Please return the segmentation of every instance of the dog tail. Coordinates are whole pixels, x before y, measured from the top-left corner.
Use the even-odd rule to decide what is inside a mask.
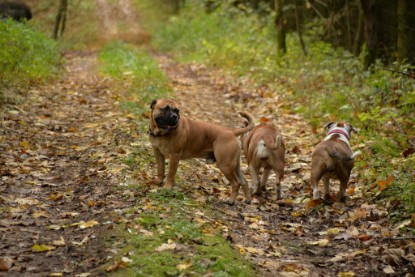
[[[359,155],[360,153],[361,155],[361,151],[357,151],[350,156],[342,156],[336,152],[334,151],[329,153],[330,157],[345,161],[350,161],[355,159],[355,157]]]
[[[277,135],[275,138],[271,136],[268,136],[264,138],[265,146],[271,150],[275,150],[279,148],[282,144],[282,139],[280,135]]]
[[[243,117],[248,120],[247,124],[245,127],[241,128],[236,128],[232,130],[235,136],[239,136],[248,132],[252,130],[255,126],[255,121],[251,114],[241,111],[240,114]]]

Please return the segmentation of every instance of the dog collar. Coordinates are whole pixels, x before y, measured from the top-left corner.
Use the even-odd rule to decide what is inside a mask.
[[[167,131],[164,135],[156,135],[149,127],[149,132],[148,132],[150,136],[155,137],[157,137],[167,135],[173,131],[177,129],[178,126],[175,126],[175,127],[168,130]]]
[[[333,134],[340,134],[344,136],[348,141],[349,139],[349,135],[342,129],[332,129],[334,130],[329,131],[326,136],[329,136]]]

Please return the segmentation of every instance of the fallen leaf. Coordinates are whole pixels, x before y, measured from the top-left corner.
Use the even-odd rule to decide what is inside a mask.
[[[33,252],[44,252],[54,250],[55,248],[54,246],[50,246],[42,244],[41,245],[35,244],[37,245],[33,245],[31,249],[32,249]]]
[[[337,276],[340,277],[354,277],[356,274],[354,272],[348,271],[350,272],[339,272]]]
[[[159,252],[169,250],[174,250],[176,248],[176,244],[174,243],[164,243],[155,249]]]
[[[8,271],[11,267],[13,264],[14,260],[12,258],[8,257],[0,257],[0,271]]]
[[[307,243],[310,245],[318,245],[320,247],[326,247],[329,243],[330,241],[327,239],[321,239],[321,240],[310,242]]]
[[[186,270],[187,269],[191,267],[192,266],[192,262],[185,262],[187,263],[179,264],[175,267],[180,271]]]
[[[54,273],[50,273],[49,276],[54,277],[58,277],[63,276],[63,272],[56,272]]]
[[[60,240],[57,240],[53,241],[53,245],[58,246],[65,246],[65,241],[63,237],[61,235]]]
[[[384,273],[389,274],[394,274],[395,272],[391,266],[389,265],[387,266],[383,269],[383,271]]]

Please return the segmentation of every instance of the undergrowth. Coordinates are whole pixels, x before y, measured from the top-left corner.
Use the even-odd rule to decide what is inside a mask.
[[[21,22],[18,23],[11,20],[1,20],[0,26],[0,98],[4,92],[13,93],[14,91],[23,90],[31,85],[42,83],[57,74],[59,70],[60,58],[56,43],[35,28]],[[13,97],[11,94],[6,97]]]
[[[264,87],[271,92],[270,97],[277,95],[283,102],[281,108],[288,112],[301,113],[316,128],[330,121],[339,120],[348,121],[360,130],[359,134],[353,138],[353,145],[357,145],[365,153],[357,162],[356,170],[359,174],[359,178],[368,190],[366,195],[373,195],[382,201],[394,201],[401,204],[394,206],[393,214],[400,218],[415,212],[415,163],[413,157],[404,153],[413,147],[407,141],[415,136],[415,81],[400,73],[414,69],[406,65],[393,65],[386,67],[378,62],[368,70],[364,70],[359,59],[342,49],[335,49],[328,44],[314,39],[311,27],[304,35],[308,56],[303,54],[296,34],[289,34],[287,38],[288,53],[284,56],[277,55],[275,41],[276,35],[272,17],[260,18],[246,10],[242,11],[230,6],[223,5],[212,13],[206,13],[201,1],[187,1],[187,5],[180,15],[172,17],[162,25],[154,36],[153,44],[158,50],[170,52],[183,62],[196,61],[227,69],[235,75],[247,77],[255,82],[258,87]],[[378,184],[394,179],[387,187]],[[257,98],[264,97],[258,94]]]

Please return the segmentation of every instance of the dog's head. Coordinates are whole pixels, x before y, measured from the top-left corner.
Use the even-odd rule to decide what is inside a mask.
[[[158,100],[153,100],[150,105],[151,110],[150,127],[150,131],[152,135],[156,136],[160,136],[165,135],[170,132],[174,130],[178,127],[180,117],[179,110],[174,100],[168,99],[160,99]]]
[[[337,131],[340,133],[343,132],[345,132],[347,139],[349,139],[351,135],[352,131],[353,132],[357,133],[357,131],[351,124],[344,122],[331,122],[329,123],[328,123],[324,126],[327,130],[327,134],[334,133]]]

